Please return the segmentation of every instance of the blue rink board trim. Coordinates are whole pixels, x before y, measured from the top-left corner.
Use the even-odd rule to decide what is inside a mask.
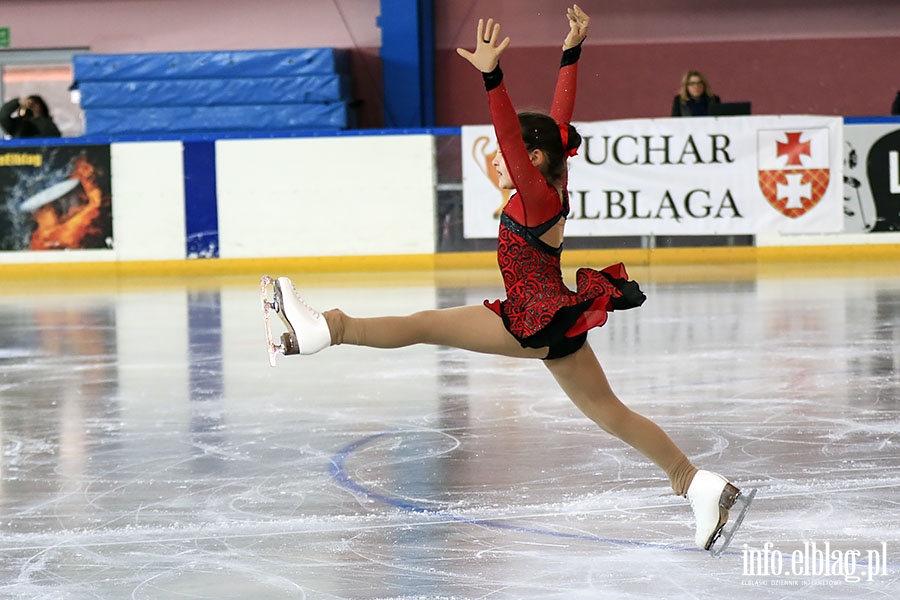
[[[424,127],[416,128],[348,129],[349,130],[313,129],[286,131],[243,131],[200,133],[154,133],[107,135],[96,135],[56,138],[32,138],[0,140],[0,147],[31,146],[39,145],[44,146],[125,143],[137,142],[182,141],[186,142],[240,139],[266,139],[320,137],[409,135],[461,136],[462,127]],[[900,127],[900,116],[879,116],[874,117],[844,117],[844,124],[850,125],[867,124],[896,124]]]
[[[843,121],[845,125],[870,124],[896,124],[900,127],[900,116],[873,116],[869,117],[862,116],[858,117],[844,117]]]
[[[219,258],[219,243],[216,180],[216,154],[214,141],[184,141],[183,146],[186,258]]]
[[[343,130],[323,129],[312,129],[288,131],[245,131],[198,133],[159,133],[104,135],[93,135],[74,137],[52,138],[33,138],[0,140],[0,147],[31,146],[83,145],[143,142],[178,141],[188,142],[251,139],[305,138],[316,137],[350,137],[416,135],[457,136],[461,134],[461,127],[441,127],[435,128],[356,129]]]

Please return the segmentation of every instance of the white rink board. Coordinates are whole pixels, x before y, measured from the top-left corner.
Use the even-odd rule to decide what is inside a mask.
[[[435,135],[425,134],[374,134],[302,138],[217,140],[216,189],[219,256],[227,259],[297,257],[352,257],[435,254],[437,231]],[[0,251],[0,264],[107,263],[180,260],[187,258],[187,228],[183,140],[114,142],[110,143],[113,229],[112,249],[64,251]],[[864,245],[897,244],[900,231],[864,231],[845,218],[843,233],[780,234],[768,229],[755,235],[757,247]],[[845,139],[853,141],[859,158],[856,168],[847,173],[860,179],[869,151],[866,143],[898,130],[895,124],[844,125]],[[483,208],[487,234],[496,235],[496,222],[491,215],[502,199],[493,188],[476,198]],[[566,230],[570,236],[585,235],[576,217]],[[846,214],[847,186],[845,181],[843,202]],[[714,235],[714,228],[695,232]],[[863,181],[859,193],[870,187]],[[643,229],[632,235],[648,235]],[[575,178],[578,159],[572,169]]]
[[[111,146],[114,249],[118,260],[176,260],[185,258],[185,197],[183,181],[182,143],[178,141],[164,142],[116,143]]]
[[[220,250],[221,258],[381,255],[434,253],[435,212],[434,187],[436,179],[433,151],[433,136],[411,135],[218,141],[217,162]]]

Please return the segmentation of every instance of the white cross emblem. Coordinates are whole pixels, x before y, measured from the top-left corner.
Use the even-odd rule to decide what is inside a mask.
[[[785,174],[788,184],[777,183],[777,195],[778,199],[787,198],[787,202],[785,208],[789,209],[796,208],[804,208],[801,199],[811,200],[812,188],[811,183],[801,183],[804,175],[800,173],[795,173],[791,174]]]

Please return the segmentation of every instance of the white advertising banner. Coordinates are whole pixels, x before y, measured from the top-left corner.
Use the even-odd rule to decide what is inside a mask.
[[[584,141],[577,156],[569,160],[569,189],[571,210],[566,229],[569,236],[758,234],[762,233],[829,233],[842,231],[842,118],[792,115],[713,118],[667,118],[576,123]],[[461,139],[465,238],[485,238],[497,235],[497,217],[510,192],[498,189],[491,161],[497,146],[492,126],[463,126]]]

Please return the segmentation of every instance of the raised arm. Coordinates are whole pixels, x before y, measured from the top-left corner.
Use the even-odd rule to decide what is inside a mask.
[[[491,19],[485,23],[483,19],[479,19],[477,26],[475,52],[470,52],[462,48],[457,48],[457,53],[483,73],[492,73],[499,65],[499,58],[510,42],[509,36],[498,42],[500,33],[500,25]]]
[[[500,56],[509,43],[509,37],[499,41],[499,25],[489,19],[486,24],[480,19],[478,25],[475,52],[458,48],[457,52],[482,72],[488,96],[492,121],[507,172],[517,193],[519,204],[509,206],[510,214],[526,226],[535,226],[545,222],[560,212],[560,197],[558,192],[547,180],[546,176],[535,164],[523,139],[520,121],[507,92],[499,62]],[[575,66],[586,31],[588,18],[581,9],[576,6],[568,10],[570,28],[564,44],[564,57],[571,59],[571,64],[562,70],[566,73],[560,76],[557,87],[564,92],[556,94],[560,100],[554,103],[554,108],[559,117],[551,114],[558,122],[569,122],[574,102],[574,88],[565,89],[568,82],[574,82]],[[521,214],[516,211],[516,205],[521,206]]]
[[[580,57],[582,43],[587,35],[590,18],[577,4],[567,10],[567,16],[569,24],[569,30],[562,46],[563,52],[550,114],[558,123],[565,124],[571,121],[574,111],[574,104],[577,88],[577,63]]]
[[[13,115],[20,110],[19,98],[13,98],[0,107],[0,127],[8,134],[13,136],[16,135],[18,128]]]
[[[542,197],[547,184],[544,177],[531,161],[523,140],[518,116],[508,95],[499,64],[499,58],[510,42],[509,36],[500,41],[500,25],[489,19],[485,22],[480,18],[477,26],[475,51],[471,52],[458,48],[457,53],[482,72],[487,92],[491,116],[500,149],[503,155],[511,179],[524,204],[528,206],[527,212],[537,218],[543,216],[546,211],[536,204]]]

